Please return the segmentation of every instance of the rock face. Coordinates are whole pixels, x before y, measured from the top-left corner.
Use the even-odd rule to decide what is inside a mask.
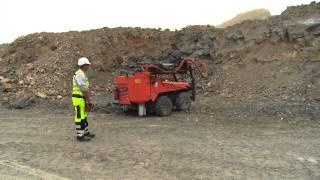
[[[19,38],[8,46],[7,50],[2,56],[3,61],[0,62],[0,74],[17,81],[16,94],[24,96],[34,95],[41,92],[41,97],[45,94],[50,97],[57,97],[58,95],[69,96],[72,76],[77,67],[76,64],[78,58],[82,56],[88,57],[93,63],[93,68],[97,74],[92,84],[96,85],[93,90],[103,93],[108,93],[112,91],[110,84],[114,79],[109,75],[115,71],[114,66],[120,61],[122,56],[136,57],[151,56],[155,54],[160,54],[162,50],[169,48],[173,38],[174,32],[151,29],[129,28],[116,28],[114,29],[104,28],[102,29],[82,32],[52,33],[38,33]]]
[[[0,44],[0,57],[4,54],[7,49],[7,47],[10,45],[8,44]]]
[[[174,31],[155,29],[125,28],[103,29],[79,32],[53,33],[35,33],[20,38],[5,47],[0,57],[0,75],[10,80],[11,90],[0,94],[4,97],[35,97],[47,99],[62,99],[69,96],[70,92],[72,75],[76,69],[76,62],[79,57],[86,56],[92,61],[94,71],[92,79],[92,89],[98,96],[112,93],[112,87],[114,78],[124,57],[131,63],[139,61],[148,62],[171,62],[184,57],[195,57],[209,63],[210,76],[207,80],[198,82],[199,92],[210,95],[214,94],[229,97],[249,98],[256,97],[268,98],[273,97],[286,99],[293,97],[318,98],[320,90],[320,7],[320,3],[311,3],[313,4],[294,7],[290,7],[279,16],[275,16],[264,20],[256,20],[246,21],[223,29],[210,26],[191,26],[178,31]]]
[[[223,28],[235,25],[236,24],[242,23],[243,21],[252,20],[264,20],[272,16],[269,10],[265,9],[255,9],[257,10],[253,10],[243,13],[239,14],[235,17],[230,20],[229,20],[225,22],[220,25],[219,25],[216,27]]]

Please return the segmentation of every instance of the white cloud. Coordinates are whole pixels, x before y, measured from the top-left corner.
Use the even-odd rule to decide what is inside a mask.
[[[266,8],[270,10],[272,14],[280,14],[289,5],[295,5],[309,3],[313,0],[270,0],[266,1],[248,0],[225,0],[221,1],[205,0],[54,0],[2,0],[0,3],[0,20],[1,24],[0,33],[0,43],[10,42],[19,36],[35,32],[60,32],[74,30],[82,30],[105,27],[130,26],[171,28],[169,29],[181,28],[188,25],[203,24],[219,24],[242,12],[258,8]]]

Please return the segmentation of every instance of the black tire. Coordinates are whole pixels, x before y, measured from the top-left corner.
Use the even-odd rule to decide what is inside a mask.
[[[173,105],[172,101],[171,100],[168,96],[160,96],[157,100],[154,106],[154,108],[156,115],[161,116],[167,116],[171,114],[172,113]]]
[[[184,111],[186,112],[190,111],[191,107],[191,105],[192,101],[190,96],[189,93],[182,92],[184,93],[179,93],[175,99],[175,101],[176,109],[180,111]]]

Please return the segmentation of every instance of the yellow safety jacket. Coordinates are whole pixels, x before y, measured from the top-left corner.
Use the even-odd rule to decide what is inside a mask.
[[[73,81],[72,96],[73,98],[72,98],[74,101],[74,98],[81,98],[84,99],[83,94],[81,89],[77,83],[76,79],[75,79],[77,75],[81,74],[85,75],[85,73],[80,69],[77,71],[76,71],[75,75],[73,77]],[[86,84],[89,89],[89,84],[90,84],[88,80],[88,78],[86,78]]]

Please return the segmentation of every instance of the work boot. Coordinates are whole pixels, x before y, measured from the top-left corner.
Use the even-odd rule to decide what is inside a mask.
[[[95,137],[95,134],[90,132],[89,132],[85,134],[86,137],[93,138]]]
[[[92,138],[85,136],[81,136],[83,137],[77,137],[77,140],[80,142],[90,141],[91,139]]]

